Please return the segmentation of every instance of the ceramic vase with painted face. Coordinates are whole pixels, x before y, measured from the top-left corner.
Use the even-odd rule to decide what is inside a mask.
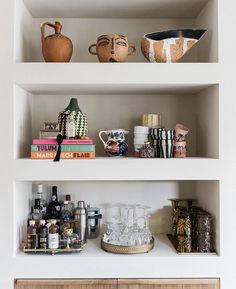
[[[148,33],[143,36],[141,42],[141,49],[144,56],[149,62],[162,62],[171,63],[176,62],[184,56],[202,37],[206,33],[206,29],[195,29],[197,30],[189,29],[184,29],[182,30],[172,30],[160,32]]]
[[[112,34],[102,35],[97,38],[97,44],[92,44],[89,48],[89,52],[93,55],[97,55],[98,58],[100,62],[123,62],[127,59],[128,55],[132,55],[135,51],[135,47],[131,45],[128,44],[128,40],[127,37],[116,33],[110,33]]]

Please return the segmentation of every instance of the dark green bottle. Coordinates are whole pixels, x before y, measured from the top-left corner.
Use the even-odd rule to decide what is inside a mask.
[[[49,204],[47,208],[47,219],[60,219],[61,215],[61,205],[58,200],[57,191],[57,186],[53,186],[52,189],[52,198],[50,203]]]

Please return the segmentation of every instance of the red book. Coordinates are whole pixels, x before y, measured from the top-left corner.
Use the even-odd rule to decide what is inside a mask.
[[[78,144],[76,145],[83,144],[93,144],[93,140],[89,139],[64,139],[62,143],[63,144]],[[31,142],[35,145],[56,145],[57,143],[56,139],[33,139],[33,142]]]

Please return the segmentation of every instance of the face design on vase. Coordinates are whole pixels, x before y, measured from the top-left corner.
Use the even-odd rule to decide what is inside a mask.
[[[119,34],[109,34],[105,35],[101,35],[99,38],[98,36],[97,45],[97,53],[100,60],[100,61],[105,62],[123,62],[127,58],[128,54],[129,45],[128,44],[127,37],[124,36]]]

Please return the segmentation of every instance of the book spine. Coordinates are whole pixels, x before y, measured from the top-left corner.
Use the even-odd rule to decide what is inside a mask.
[[[61,151],[64,152],[95,152],[95,145],[61,145]],[[56,152],[58,147],[57,145],[31,145],[31,151],[34,152]]]
[[[95,157],[95,152],[62,152],[61,155],[61,159],[94,159]],[[31,152],[31,159],[54,159],[56,154],[56,152]]]
[[[70,139],[67,139],[63,140],[62,144],[69,145],[78,145],[83,144],[92,145],[93,143],[93,142],[90,138],[90,140],[77,139],[79,140]],[[32,144],[35,145],[57,145],[57,143],[56,139],[33,139]]]

